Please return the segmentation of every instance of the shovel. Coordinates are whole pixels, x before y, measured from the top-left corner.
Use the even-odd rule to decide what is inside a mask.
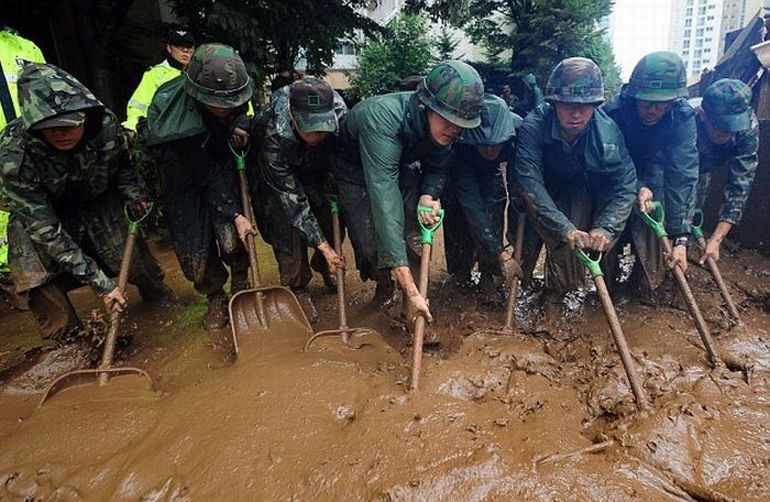
[[[421,229],[421,242],[422,246],[420,272],[419,285],[418,289],[421,295],[427,300],[429,273],[432,246],[434,233],[441,226],[444,215],[444,210],[440,209],[438,216],[438,221],[430,227],[425,226],[419,218],[417,219]],[[422,365],[422,356],[424,336],[424,331],[426,320],[423,315],[418,315],[415,321],[413,348],[413,359],[410,390],[414,391],[418,390],[420,374]],[[432,213],[432,208],[422,206],[418,206],[418,213]]]
[[[576,250],[577,258],[587,267],[595,285],[624,368],[639,410],[644,410],[648,408],[648,403],[635,368],[615,309],[607,288],[600,265],[602,255],[593,260],[584,250]]]
[[[132,367],[121,367],[113,368],[112,365],[121,317],[121,312],[116,309],[110,313],[110,326],[105,341],[101,361],[98,367],[94,369],[84,369],[68,372],[59,377],[48,386],[38,406],[42,406],[49,398],[65,389],[75,386],[82,385],[84,377],[96,377],[96,384],[101,387],[107,384],[111,376],[131,374],[137,374],[145,379],[152,389],[153,385],[152,379],[147,372],[141,369]],[[135,221],[131,219],[128,210],[124,207],[124,214],[129,223],[125,246],[118,278],[118,287],[121,292],[125,292],[128,280],[129,271],[139,225],[152,211],[152,204],[146,214]]]
[[[371,345],[365,339],[366,335],[375,335],[381,338],[381,336],[376,330],[369,328],[349,328],[347,322],[344,277],[344,271],[338,267],[336,272],[339,322],[339,328],[320,331],[309,338],[305,345],[306,352],[313,342],[321,337],[330,336],[341,335],[341,339],[344,345],[349,348],[358,349],[365,345]],[[330,198],[330,206],[332,218],[334,248],[338,255],[342,256],[342,250],[341,233],[339,217],[339,204],[336,198]],[[351,344],[351,338],[355,339],[355,343]]]
[[[244,335],[270,332],[292,334],[299,332],[313,333],[310,324],[295,295],[288,288],[281,286],[262,286],[255,247],[255,239],[253,235],[247,235],[246,244],[252,278],[252,288],[238,292],[229,301],[229,311],[234,351],[237,356],[241,345],[239,338]],[[240,183],[241,200],[245,216],[256,229],[256,223],[246,173],[246,151],[239,153],[230,144],[230,148],[234,155]]]
[[[726,285],[716,262],[712,257],[707,257],[706,262],[709,270],[720,291],[721,294],[728,308],[731,318],[735,323],[740,324],[740,318],[736,306]],[[707,244],[702,231],[703,217],[703,213],[701,209],[696,209],[694,215],[693,222],[691,226],[691,231],[701,249],[705,250]]]
[[[509,336],[515,334],[516,327],[514,311],[518,293],[519,280],[516,277],[513,282],[509,285],[509,294],[506,305],[506,317],[504,326],[498,329],[492,328],[487,328],[476,331],[472,334],[487,334],[503,336]],[[520,265],[523,251],[523,242],[526,218],[526,213],[520,211],[517,216],[516,234],[514,248],[514,258]]]
[[[716,351],[714,345],[710,332],[702,315],[699,307],[690,288],[684,273],[678,265],[671,270],[687,305],[689,311],[706,350],[709,362],[716,368],[722,366],[723,363]],[[672,247],[663,223],[665,220],[665,215],[662,204],[657,201],[653,201],[654,209],[653,213],[657,216],[657,219],[644,211],[640,211],[642,219],[651,227],[657,238],[663,251],[667,256],[671,256],[672,251]]]

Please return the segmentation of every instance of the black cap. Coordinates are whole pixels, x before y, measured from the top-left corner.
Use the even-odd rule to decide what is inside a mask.
[[[193,47],[196,45],[196,41],[194,37],[191,32],[183,30],[175,30],[173,29],[168,32],[166,39],[166,43],[170,45],[184,47]]]

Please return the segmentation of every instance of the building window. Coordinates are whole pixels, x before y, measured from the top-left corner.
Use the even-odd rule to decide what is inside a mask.
[[[687,49],[688,48],[690,47],[690,40],[684,40],[683,43],[683,48]]]
[[[711,37],[707,37],[706,39],[705,37],[705,43],[709,43],[712,42],[712,38]]]
[[[691,27],[692,25],[692,19],[690,18],[686,18],[685,21],[684,26],[687,27]]]
[[[683,59],[687,59],[689,56],[689,50],[684,50],[682,53],[682,55]]]
[[[692,6],[693,4],[693,0],[687,0],[686,5],[688,6]]]
[[[354,45],[350,43],[344,43],[335,49],[335,55],[355,55],[356,53]]]
[[[684,31],[684,38],[690,38],[691,34],[691,29],[690,31],[689,29]]]
[[[703,7],[699,7],[698,10],[698,15],[705,15],[706,13],[706,8],[705,6]]]
[[[698,48],[704,47],[703,46],[703,39],[696,39],[695,42],[695,47]]]
[[[702,37],[704,34],[704,29],[702,28],[698,28],[700,29],[696,29],[696,37]]]
[[[686,16],[692,16],[693,12],[693,8],[691,7],[686,9]]]
[[[708,32],[713,31],[713,27],[706,27],[706,32]]]

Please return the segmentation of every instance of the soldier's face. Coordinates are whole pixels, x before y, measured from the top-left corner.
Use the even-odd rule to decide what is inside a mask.
[[[76,147],[84,135],[85,124],[74,127],[58,127],[41,129],[40,132],[45,141],[51,146],[57,150],[62,151],[69,151]]]
[[[700,117],[704,124],[710,141],[714,144],[721,145],[728,143],[735,137],[735,133],[722,131],[716,128],[711,122],[704,111],[700,109],[699,113]]]
[[[488,161],[493,161],[498,158],[505,144],[496,144],[498,145],[493,145],[477,146],[476,149],[481,157]]]
[[[229,117],[233,110],[232,108],[222,108],[204,104],[205,109],[212,115],[218,118],[225,118]]]
[[[644,125],[651,126],[659,122],[672,106],[673,100],[659,102],[655,102],[636,99],[637,106],[637,110],[641,120]]]
[[[568,141],[572,140],[586,128],[593,116],[595,105],[583,103],[563,103],[557,102],[554,106],[562,137]]]
[[[194,47],[188,47],[178,46],[167,44],[167,51],[172,58],[178,62],[183,65],[187,65],[189,62],[194,52]]]
[[[428,110],[427,116],[430,134],[433,142],[441,146],[447,146],[452,143],[461,131],[460,127],[445,119],[437,113],[432,110]]]
[[[327,138],[330,133],[328,132],[303,132],[297,131],[302,140],[310,147],[314,147],[320,145]]]

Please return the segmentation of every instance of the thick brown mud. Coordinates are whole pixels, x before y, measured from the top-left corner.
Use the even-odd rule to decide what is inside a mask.
[[[349,273],[350,325],[372,327],[380,332],[358,350],[345,349],[336,337],[323,338],[303,352],[307,335],[300,331],[242,333],[238,358],[230,355],[227,330],[210,339],[200,327],[205,305],[181,278],[170,252],[161,253],[182,306],[168,311],[135,302],[126,321],[137,333],[117,364],[141,367],[153,376],[155,392],[134,377],[117,377],[104,387],[92,385],[65,390],[37,408],[43,390],[58,375],[88,363],[84,349],[55,347],[39,341],[28,313],[3,314],[0,323],[0,500],[593,500],[770,500],[770,315],[770,261],[750,253],[726,254],[722,266],[742,313],[743,325],[729,328],[717,291],[702,269],[687,273],[720,349],[747,363],[745,371],[713,370],[708,364],[697,331],[685,311],[669,307],[651,307],[616,294],[617,310],[652,409],[638,413],[597,297],[590,293],[579,311],[538,320],[536,300],[522,301],[516,315],[524,329],[515,336],[494,336],[472,332],[503,323],[504,313],[480,302],[473,290],[458,288],[446,279],[441,259],[435,258],[430,297],[441,350],[426,352],[420,392],[408,393],[410,342],[395,317],[365,304],[373,292]],[[336,299],[312,283],[322,320],[315,331],[336,327]],[[86,289],[74,295],[83,316],[96,306]],[[275,273],[263,251],[264,283],[275,283]]]

